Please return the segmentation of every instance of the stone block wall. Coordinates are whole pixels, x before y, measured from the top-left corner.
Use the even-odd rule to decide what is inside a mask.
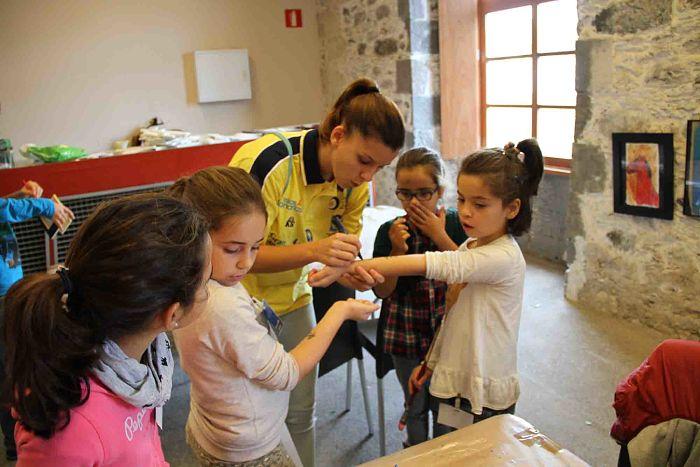
[[[321,45],[321,72],[325,107],[329,109],[348,81],[361,76],[367,76],[376,80],[384,93],[393,99],[402,111],[407,124],[406,147],[425,146],[440,150],[440,101],[438,0],[317,0],[319,33]],[[534,218],[532,231],[519,240],[525,251],[556,261],[562,261],[565,245],[564,230],[569,184],[567,177],[545,176],[540,187],[540,195],[533,202]],[[400,205],[394,194],[395,189],[394,164],[374,176],[377,204]],[[456,206],[456,178],[460,160],[447,160],[446,165],[447,188],[444,199],[445,206]]]
[[[613,213],[611,133],[616,132],[650,132],[673,133],[675,157],[674,200],[683,196],[687,120],[700,118],[700,0],[592,0],[579,3],[579,40],[577,44],[577,87],[578,95],[571,195],[568,206],[566,297],[584,307],[610,313],[657,328],[672,335],[697,339],[700,335],[700,221],[683,215],[681,206],[676,206],[672,221]]]
[[[347,84],[354,79],[365,76],[376,80],[383,93],[390,97],[399,107],[406,121],[407,130],[406,147],[421,145],[439,149],[439,64],[438,55],[437,0],[317,0],[319,33],[321,45],[321,71],[325,108],[329,109]],[[377,192],[377,202],[383,204],[396,204],[393,166],[385,169],[376,176],[374,181]]]
[[[369,77],[377,82],[382,92],[394,100],[399,107],[407,121],[407,125],[412,129],[412,105],[411,88],[405,84],[411,82],[410,76],[399,76],[398,71],[406,72],[398,64],[410,59],[410,39],[408,27],[409,10],[407,2],[392,0],[317,0],[318,23],[321,48],[321,79],[326,109],[330,109],[335,100],[350,81],[362,77]]]
[[[570,177],[552,174],[544,174],[538,189],[538,195],[532,199],[533,218],[530,231],[517,239],[524,252],[560,263],[564,263],[564,256],[566,248],[566,223],[567,203],[570,190]]]

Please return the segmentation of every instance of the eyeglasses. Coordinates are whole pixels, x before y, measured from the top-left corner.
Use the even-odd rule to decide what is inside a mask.
[[[426,201],[430,200],[433,196],[439,189],[439,187],[436,187],[432,189],[423,189],[415,191],[400,189],[396,189],[395,193],[398,199],[402,201],[410,201],[414,197],[421,201]]]

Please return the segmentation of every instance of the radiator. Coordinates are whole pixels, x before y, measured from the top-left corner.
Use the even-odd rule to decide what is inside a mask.
[[[26,274],[37,272],[44,272],[56,265],[64,262],[71,242],[78,229],[100,203],[136,193],[163,191],[171,182],[155,184],[68,196],[61,199],[64,204],[72,210],[75,215],[75,219],[64,234],[57,234],[53,239],[49,239],[39,219],[35,218],[13,225],[18,242],[23,271]]]

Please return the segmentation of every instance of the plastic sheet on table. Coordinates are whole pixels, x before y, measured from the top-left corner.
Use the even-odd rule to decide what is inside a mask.
[[[523,419],[510,415],[501,415],[483,421],[440,437],[364,464],[365,467],[377,467],[381,466],[396,467],[442,467],[467,465],[472,466],[561,466],[572,467],[587,466],[588,464],[550,439]]]

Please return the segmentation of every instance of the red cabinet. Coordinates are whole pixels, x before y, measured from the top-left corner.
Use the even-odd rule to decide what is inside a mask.
[[[96,206],[103,201],[138,192],[160,190],[169,185],[181,176],[188,175],[202,168],[217,165],[227,165],[236,151],[245,141],[156,151],[97,159],[38,165],[34,166],[0,170],[0,194],[12,193],[20,188],[26,180],[34,180],[44,188],[44,196],[58,195],[64,203],[74,211],[76,219],[65,233],[49,240],[37,218],[17,224],[15,228],[25,273],[44,271],[50,266],[63,261],[71,240],[78,228]]]

